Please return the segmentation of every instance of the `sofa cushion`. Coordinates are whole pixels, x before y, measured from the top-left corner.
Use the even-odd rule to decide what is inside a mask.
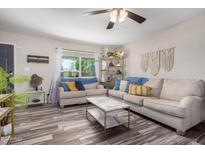
[[[90,90],[86,90],[86,95],[89,96],[102,95],[106,95],[107,93],[107,89],[88,89]]]
[[[110,89],[108,93],[110,97],[111,96],[116,97],[122,99],[123,99],[124,94],[125,94],[127,93],[115,90]]]
[[[67,92],[61,92],[60,91],[59,96],[61,99],[65,99],[68,98],[66,99],[74,98],[85,97],[86,95],[86,91],[71,91]]]
[[[94,89],[96,89],[98,84],[97,82],[89,84],[84,84],[84,86],[85,90]]]
[[[184,118],[185,116],[186,108],[180,105],[180,102],[176,101],[173,101],[161,99],[150,99],[146,98],[148,99],[144,99],[143,104],[144,107],[163,113],[178,117]]]
[[[155,97],[159,97],[162,89],[163,83],[163,79],[159,79],[151,78],[143,85],[146,86],[151,87],[152,88],[151,92],[151,96]]]
[[[97,89],[105,89],[103,85],[99,84],[97,84]]]
[[[149,98],[156,99],[158,98],[152,97],[138,96],[135,95],[125,94],[123,98],[125,101],[133,103],[138,105],[143,106],[143,100]]]
[[[187,96],[197,96],[201,97],[204,96],[205,91],[204,86],[205,88],[204,81],[200,80],[183,79],[165,79],[163,85],[163,87],[161,93],[160,98],[165,99],[180,101],[183,98]]]
[[[143,98],[142,98],[139,96],[132,95],[128,94],[125,94],[123,99],[128,102],[129,102],[142,106],[143,104]]]

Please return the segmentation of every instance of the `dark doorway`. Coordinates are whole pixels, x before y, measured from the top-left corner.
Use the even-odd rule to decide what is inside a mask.
[[[13,75],[14,71],[14,47],[13,45],[5,44],[0,44],[0,67],[1,67],[5,70],[10,74]],[[14,88],[14,86],[13,85],[9,85],[9,89],[12,91]]]

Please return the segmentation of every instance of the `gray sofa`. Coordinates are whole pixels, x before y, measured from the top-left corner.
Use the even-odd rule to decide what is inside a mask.
[[[84,85],[85,89],[84,91],[74,91],[64,92],[64,89],[62,87],[58,87],[59,104],[61,108],[68,105],[81,104],[86,103],[86,98],[87,96],[91,96],[106,95],[107,97],[107,89],[104,89],[104,86],[96,82],[97,83],[86,84]]]
[[[130,94],[123,92],[110,89],[108,93],[109,97],[113,97],[118,99],[123,100],[131,106],[131,110],[146,116],[169,126],[176,129],[178,134],[182,135],[190,128],[196,125],[205,119],[205,85],[204,81],[200,80],[188,80],[166,79],[148,79],[150,80],[144,84],[153,88],[150,97],[146,97],[133,95],[128,95]]]

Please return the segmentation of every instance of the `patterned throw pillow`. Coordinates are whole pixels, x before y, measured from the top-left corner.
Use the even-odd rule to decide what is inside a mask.
[[[151,94],[151,92],[152,88],[150,87],[145,86],[141,85],[134,84],[130,84],[129,87],[129,94],[133,95],[146,96],[150,96]]]
[[[81,81],[75,81],[76,85],[77,88],[81,91],[85,90],[85,89]]]
[[[144,85],[144,83],[145,83],[149,80],[147,78],[141,77],[128,77],[127,80],[128,82],[127,83],[126,92],[129,92],[129,85],[131,84]]]
[[[61,82],[60,85],[64,90],[65,91],[70,91],[70,90],[66,84],[64,83],[66,82]]]
[[[77,87],[76,86],[75,82],[65,82],[65,83],[68,87],[70,90],[71,91],[79,91]]]

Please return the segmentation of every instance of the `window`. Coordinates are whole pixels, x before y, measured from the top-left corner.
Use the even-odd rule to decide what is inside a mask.
[[[95,58],[80,57],[74,56],[64,56],[62,57],[61,66],[61,77],[87,77],[96,76],[95,65]]]
[[[95,67],[95,59],[93,58],[83,58],[82,56],[81,61],[81,75],[82,77],[91,76],[96,76]]]

